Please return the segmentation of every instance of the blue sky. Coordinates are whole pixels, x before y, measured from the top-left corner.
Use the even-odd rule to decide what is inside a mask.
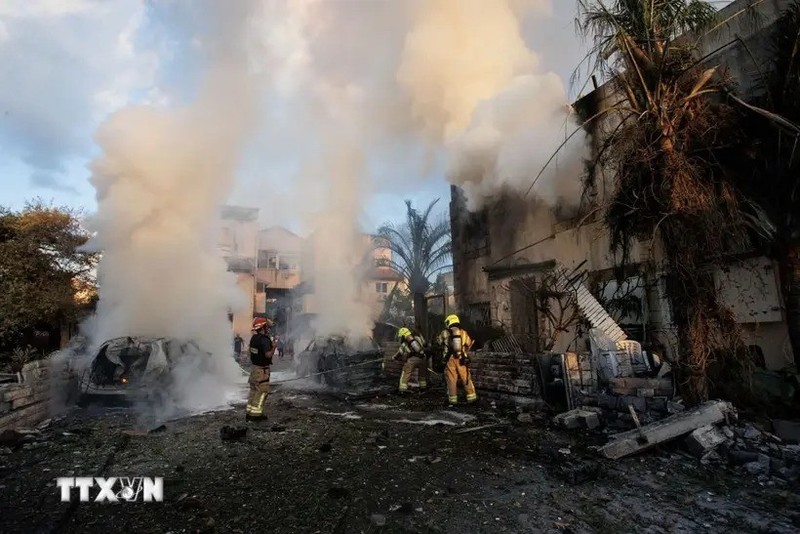
[[[95,208],[94,192],[88,181],[87,163],[98,153],[92,137],[98,125],[112,111],[133,103],[171,104],[190,96],[200,63],[192,46],[193,25],[203,21],[195,16],[203,3],[180,0],[149,2],[133,0],[1,0],[0,5],[0,67],[3,77],[0,93],[0,204],[17,208],[35,196],[92,212]],[[381,151],[369,154],[369,169],[374,183],[362,222],[366,230],[404,215],[403,198],[423,205],[440,196],[443,211],[449,200],[449,186],[443,176],[442,153],[430,153],[413,140],[404,139]],[[552,19],[525,28],[526,41],[540,56],[544,68],[560,74],[566,82],[583,55],[583,45],[574,34],[574,2],[556,0]],[[268,168],[274,183],[296,171],[300,162],[289,148],[291,139],[281,140],[274,131],[269,143],[276,148],[264,151],[255,139],[251,147],[260,157],[247,159],[242,166],[242,173],[257,181],[262,168]],[[263,190],[254,196],[250,190],[240,187],[231,198],[258,206],[252,196],[268,198]],[[292,220],[271,221],[293,226]],[[577,95],[579,88],[571,88],[571,98]],[[282,111],[278,105],[272,112],[279,115]]]

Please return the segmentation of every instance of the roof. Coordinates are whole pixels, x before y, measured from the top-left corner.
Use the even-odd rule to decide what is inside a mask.
[[[372,268],[370,271],[368,277],[373,280],[400,281],[404,279],[400,274],[390,267],[382,266]]]

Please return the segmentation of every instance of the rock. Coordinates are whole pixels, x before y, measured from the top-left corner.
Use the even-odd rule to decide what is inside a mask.
[[[743,432],[742,437],[747,440],[752,441],[760,441],[762,438],[762,433],[751,424],[747,424]]]
[[[320,446],[318,450],[322,453],[326,453],[331,452],[332,448],[332,446],[331,442],[327,442]]]
[[[8,447],[0,447],[0,455],[7,455],[12,453],[12,449]]]
[[[370,519],[372,524],[379,527],[382,527],[386,525],[386,518],[384,515],[380,514],[372,514]]]
[[[600,419],[597,412],[598,408],[588,409],[579,408],[559,414],[553,418],[554,424],[570,429],[586,428],[593,429],[600,426]]]
[[[517,420],[522,423],[532,423],[533,421],[533,417],[528,413],[521,413],[517,416]]]
[[[588,414],[584,419],[584,423],[586,427],[591,430],[598,428],[601,424],[600,417],[596,414]]]
[[[758,454],[758,460],[748,463],[744,465],[744,469],[751,475],[756,476],[768,475],[770,471],[771,460],[770,457],[762,454]]]
[[[694,430],[686,439],[686,444],[692,454],[699,458],[703,457],[710,452],[726,441],[725,435],[717,428],[711,425],[707,425]]]
[[[166,425],[163,424],[159,426],[150,430],[149,429],[149,433],[158,433],[166,431],[167,429]]]
[[[639,388],[636,390],[636,394],[638,397],[649,398],[655,397],[655,389],[651,388]]]
[[[728,426],[724,426],[723,428],[722,426],[722,431],[728,440],[732,440],[735,439],[735,434],[733,430]]]

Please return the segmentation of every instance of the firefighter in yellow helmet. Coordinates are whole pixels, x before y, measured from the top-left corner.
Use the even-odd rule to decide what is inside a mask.
[[[450,405],[456,405],[458,401],[458,380],[462,382],[465,389],[467,402],[471,403],[477,400],[476,390],[470,373],[468,352],[474,342],[466,331],[461,327],[459,318],[455,315],[449,315],[445,320],[445,328],[439,336],[438,341],[440,346],[444,347],[445,373],[448,395],[448,401]]]
[[[252,328],[253,334],[249,343],[249,350],[252,367],[249,378],[250,393],[246,408],[246,421],[261,421],[266,420],[264,406],[266,398],[269,392],[270,368],[275,348],[271,338],[268,334],[268,330],[271,325],[271,321],[263,317],[258,317],[253,320]]]
[[[421,390],[426,389],[428,384],[428,363],[424,339],[421,335],[413,333],[409,328],[403,327],[398,329],[397,335],[400,345],[398,352],[394,355],[393,360],[403,359],[404,363],[400,377],[399,390],[401,394],[408,391],[408,384],[410,377],[415,369],[418,370],[418,385]]]

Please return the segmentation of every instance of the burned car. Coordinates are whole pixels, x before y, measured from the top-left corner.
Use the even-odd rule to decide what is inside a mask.
[[[350,338],[343,336],[314,337],[305,350],[295,356],[295,370],[298,376],[312,376],[316,382],[339,389],[367,389],[378,386],[381,381],[381,367],[384,350],[370,337]]]
[[[168,390],[172,372],[184,358],[193,358],[193,364],[199,368],[208,367],[212,355],[202,350],[194,343],[165,338],[119,337],[107,341],[98,348],[89,365],[80,375],[80,392],[84,398],[103,396],[120,398],[139,395],[150,396]]]

